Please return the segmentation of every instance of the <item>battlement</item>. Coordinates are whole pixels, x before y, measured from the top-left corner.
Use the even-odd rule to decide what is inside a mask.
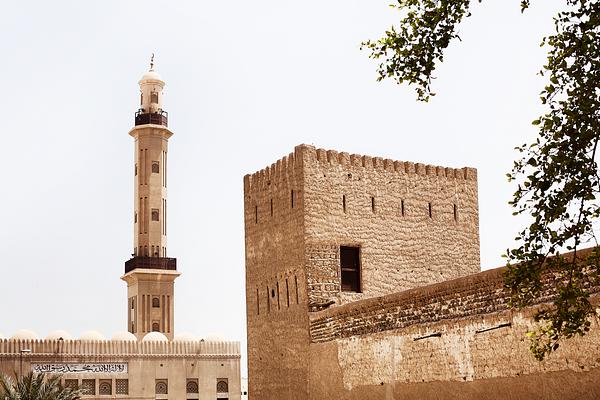
[[[306,163],[313,164],[317,163],[322,167],[335,166],[337,165],[350,168],[362,168],[376,171],[409,175],[433,176],[443,178],[460,180],[477,181],[477,170],[471,167],[453,168],[406,161],[399,161],[369,156],[316,148],[311,145],[302,144],[295,147],[293,152],[265,168],[252,174],[244,175],[244,188],[246,192],[251,191],[261,190],[267,187],[273,182],[278,182],[285,176],[300,168]]]
[[[32,350],[25,356],[30,359],[42,356],[52,356],[56,355],[78,357],[82,356],[107,357],[141,357],[152,356],[181,357],[192,356],[196,358],[240,358],[240,343],[229,341],[172,341],[166,342],[138,341],[80,340],[0,339],[0,356],[19,356],[22,349]]]

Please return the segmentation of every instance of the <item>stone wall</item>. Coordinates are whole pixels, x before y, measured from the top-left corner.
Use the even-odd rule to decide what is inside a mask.
[[[472,274],[480,271],[477,184],[477,172],[472,168],[457,169],[316,149],[311,146],[301,146],[305,161],[304,165],[305,231],[309,299],[319,302],[334,301],[339,304],[392,293]],[[339,249],[341,245],[359,246],[361,254],[361,293],[340,292],[339,283]],[[329,254],[324,254],[322,249],[329,249]],[[334,291],[331,285],[337,285]]]
[[[567,341],[543,362],[535,361],[529,349],[529,341],[524,334],[536,327],[531,316],[551,298],[554,292],[547,277],[547,284],[538,300],[538,304],[520,311],[508,308],[508,294],[503,288],[503,267],[447,282],[357,302],[311,314],[311,342],[310,399],[381,399],[494,398],[587,399],[598,398],[600,383],[596,380],[600,373],[600,334],[598,317],[593,318],[591,331],[588,335]],[[595,305],[600,301],[600,286],[589,286]],[[528,384],[541,384],[554,387],[541,396],[539,387]],[[447,394],[440,398],[440,390]],[[516,391],[509,395],[511,386]]]
[[[308,399],[309,353],[309,312],[358,300],[434,283],[479,271],[479,252],[477,186],[476,170],[470,168],[456,169],[402,162],[316,149],[312,146],[300,145],[291,154],[268,167],[244,178],[244,208],[246,248],[246,285],[248,341],[249,394],[252,399]],[[359,293],[342,292],[340,284],[340,249],[342,245],[359,246],[361,251],[361,289]]]
[[[309,343],[306,286],[304,267],[304,235],[303,160],[301,152],[296,151],[264,170],[244,178],[244,199],[246,267],[246,283],[248,346],[249,398],[260,399],[287,399],[306,398],[308,387],[308,349]]]

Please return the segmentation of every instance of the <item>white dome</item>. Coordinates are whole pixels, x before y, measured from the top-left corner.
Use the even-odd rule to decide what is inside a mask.
[[[82,334],[79,339],[83,341],[105,341],[106,339],[100,332],[96,331],[87,331],[83,333]]]
[[[63,330],[56,330],[49,332],[45,339],[48,340],[72,340],[72,336],[67,332]]]
[[[168,339],[163,333],[159,332],[150,332],[144,336],[142,340],[142,342],[161,342],[168,341]]]
[[[34,332],[30,330],[25,329],[21,329],[17,331],[16,331],[11,338],[12,339],[27,340],[34,340],[39,339],[39,336]]]
[[[129,332],[125,331],[119,331],[114,334],[111,339],[113,341],[133,341],[133,342],[137,341],[137,339],[135,335]]]
[[[205,337],[206,342],[207,341],[225,341],[225,340],[221,335],[215,334],[210,334]]]
[[[175,335],[174,340],[176,342],[184,342],[197,341],[200,339],[199,338],[192,334],[188,332],[185,332]]]
[[[0,332],[0,340],[5,339],[7,338]]]
[[[161,77],[155,70],[151,70],[144,73],[140,80],[140,84],[141,82],[150,81],[157,81],[165,83],[164,82]]]

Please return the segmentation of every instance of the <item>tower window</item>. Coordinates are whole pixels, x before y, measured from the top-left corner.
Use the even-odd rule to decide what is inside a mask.
[[[159,308],[160,306],[160,302],[159,297],[153,297],[152,300],[152,307],[155,308]]]
[[[291,190],[291,208],[294,208],[294,190]]]
[[[159,173],[159,161],[153,161],[152,164],[152,173]]]
[[[405,216],[405,204],[404,200],[401,200],[401,215],[404,216]]]
[[[453,207],[454,219],[456,221],[458,221],[458,211],[457,206],[455,203]]]
[[[189,393],[196,393],[200,392],[197,390],[199,389],[198,384],[198,380],[196,379],[188,379],[186,385],[186,392]]]
[[[152,217],[152,221],[159,221],[159,209],[152,209],[152,213],[151,211]]]
[[[157,379],[155,383],[155,393],[158,394],[168,394],[168,380],[164,379]]]
[[[372,212],[375,213],[375,197],[371,197],[371,204]]]
[[[103,379],[99,381],[99,395],[112,395],[112,380],[107,379]]]
[[[134,213],[134,223],[137,223],[137,213]]]
[[[138,167],[136,162],[135,166],[134,171],[135,176],[137,176],[138,172]]]
[[[429,218],[432,218],[432,204],[430,201],[428,205]]]
[[[115,382],[116,390],[116,394],[128,394],[128,379],[116,379]]]
[[[270,202],[270,212],[272,218],[273,215],[273,199],[271,199]]]
[[[342,198],[343,212],[346,213],[346,195],[343,195]]]
[[[156,103],[156,105],[159,101],[158,100],[159,97],[157,92],[151,92],[151,103]]]
[[[140,105],[143,105],[143,93],[140,93]]]
[[[353,292],[360,292],[360,276],[361,272],[360,263],[360,247],[340,246],[340,258],[341,280],[341,287],[342,291]]]
[[[153,322],[152,327],[152,331],[154,332],[158,332],[160,331],[159,327],[159,323],[157,322]]]

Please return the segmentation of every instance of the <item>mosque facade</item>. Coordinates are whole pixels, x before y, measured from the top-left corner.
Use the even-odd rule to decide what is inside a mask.
[[[175,334],[174,317],[174,281],[179,275],[176,258],[167,257],[167,177],[168,140],[173,134],[168,127],[168,114],[163,108],[163,91],[165,83],[151,64],[150,69],[140,80],[140,107],[135,116],[135,124],[128,134],[135,139],[134,192],[134,234],[133,257],[125,262],[124,275],[120,278],[127,283],[127,330],[115,334],[109,340],[96,331],[87,332],[75,339],[66,331],[52,331],[43,339],[30,330],[19,330],[7,339],[0,334],[0,373],[7,375],[21,375],[27,372],[61,374],[64,385],[82,387],[84,399],[141,399],[237,400],[241,398],[240,360],[240,343],[213,338],[201,339],[189,334]]]

